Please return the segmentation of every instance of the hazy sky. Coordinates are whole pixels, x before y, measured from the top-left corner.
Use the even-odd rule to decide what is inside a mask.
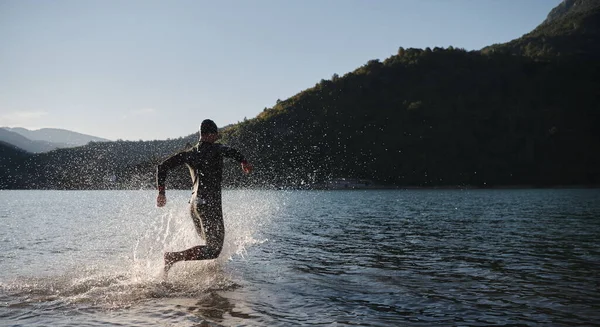
[[[420,48],[453,46],[471,50],[517,38],[535,28],[561,0],[284,0],[208,1],[90,0],[56,1],[0,0],[0,126],[33,128],[62,128],[109,139],[144,140],[175,138],[196,132],[201,119],[211,118],[222,126],[254,117],[266,107],[272,107],[278,99],[285,99],[336,73],[341,76],[373,59],[384,59],[396,53],[399,46]]]

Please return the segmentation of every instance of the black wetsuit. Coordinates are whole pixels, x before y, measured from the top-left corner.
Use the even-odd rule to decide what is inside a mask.
[[[198,246],[174,254],[179,256],[181,260],[201,260],[217,258],[222,250],[225,232],[222,211],[221,188],[223,165],[223,158],[227,157],[236,160],[240,163],[246,161],[239,151],[223,145],[205,142],[200,142],[189,150],[175,154],[157,166],[157,186],[164,186],[168,171],[183,164],[187,165],[194,183],[192,200],[190,209],[192,218],[198,234],[206,240],[206,246]]]

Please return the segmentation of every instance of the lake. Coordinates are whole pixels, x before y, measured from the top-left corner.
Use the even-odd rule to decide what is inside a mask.
[[[428,190],[304,191],[227,190],[223,194],[226,235],[224,250],[218,260],[177,263],[164,283],[161,276],[163,251],[182,250],[202,242],[195,232],[187,208],[190,191],[167,191],[168,203],[165,208],[155,208],[155,191],[0,191],[0,326],[291,326],[298,325],[363,326],[600,326],[600,189],[525,189],[521,190]]]

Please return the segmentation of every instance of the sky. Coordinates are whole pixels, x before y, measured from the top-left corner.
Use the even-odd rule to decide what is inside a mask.
[[[278,99],[284,100],[335,74],[342,76],[373,59],[383,60],[397,53],[398,48],[454,47],[477,50],[488,45],[510,41],[534,29],[561,0],[218,0],[177,0],[169,1],[139,0],[62,0],[44,1],[22,0],[0,0],[0,127],[60,128],[113,140],[162,140],[181,137],[197,132],[200,122],[207,117],[223,126],[255,117],[265,108],[271,108]]]

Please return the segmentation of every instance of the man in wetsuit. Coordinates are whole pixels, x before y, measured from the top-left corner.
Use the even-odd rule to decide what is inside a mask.
[[[212,120],[207,119],[201,123],[199,143],[190,149],[178,153],[170,157],[157,166],[157,185],[158,189],[157,206],[162,207],[166,204],[165,183],[168,171],[185,163],[189,169],[193,182],[193,193],[190,210],[192,219],[199,235],[205,239],[206,245],[193,247],[179,252],[168,252],[164,253],[165,274],[175,262],[191,260],[205,260],[217,258],[222,250],[225,234],[222,210],[221,189],[223,162],[224,157],[232,158],[240,163],[244,172],[249,173],[253,167],[248,163],[240,152],[230,147],[215,143],[220,137],[217,126]]]

